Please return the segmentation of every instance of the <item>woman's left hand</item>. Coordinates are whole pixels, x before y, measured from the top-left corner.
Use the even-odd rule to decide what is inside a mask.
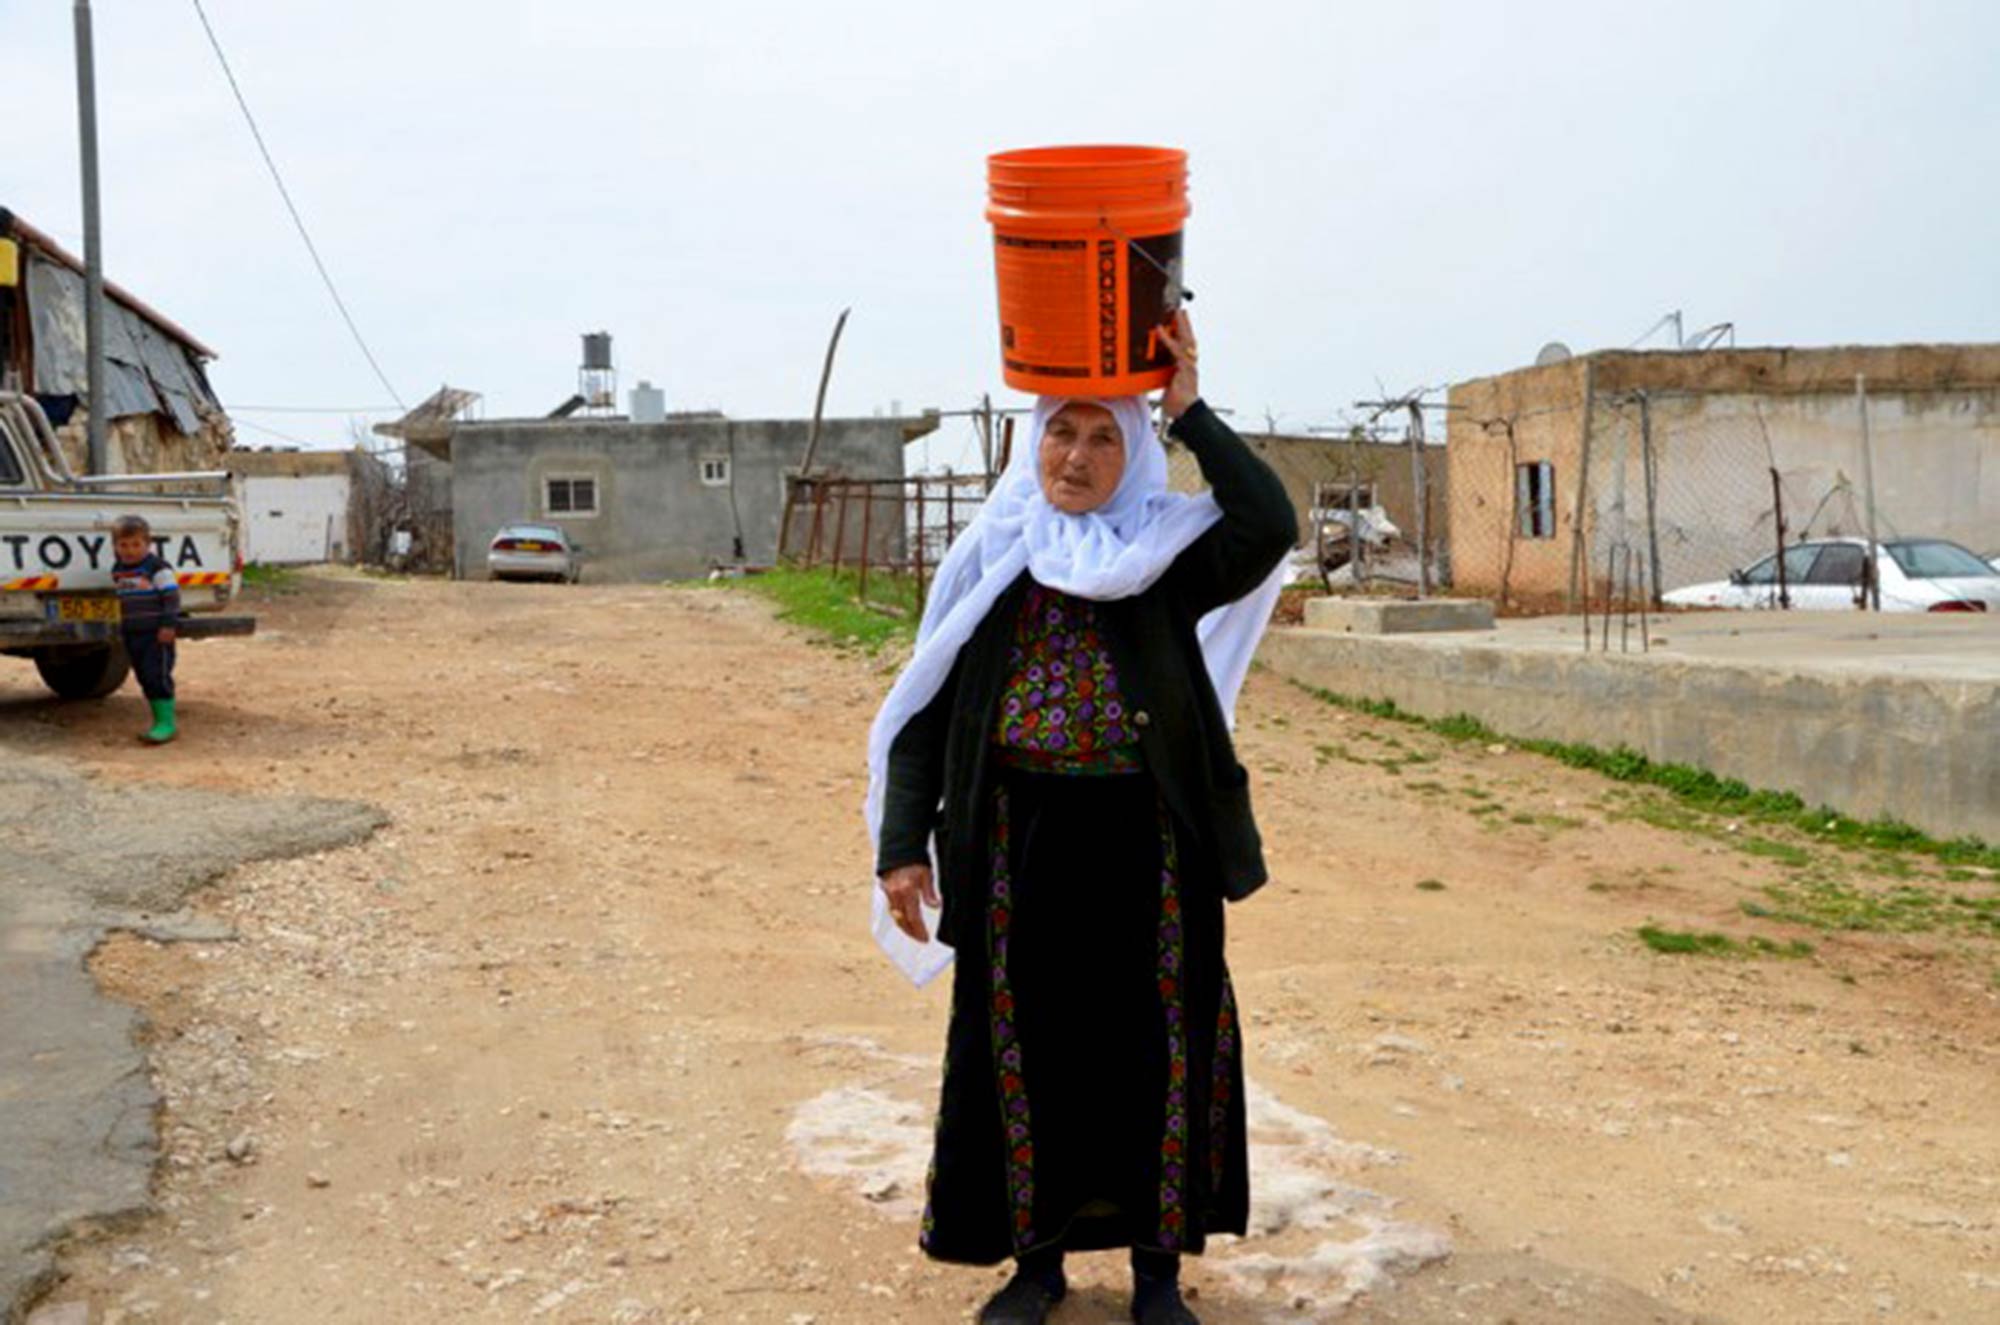
[[[1182,309],[1175,313],[1172,327],[1162,326],[1156,332],[1176,362],[1176,370],[1162,398],[1162,412],[1169,423],[1178,419],[1200,396],[1197,365],[1198,353],[1192,327],[1186,311]]]

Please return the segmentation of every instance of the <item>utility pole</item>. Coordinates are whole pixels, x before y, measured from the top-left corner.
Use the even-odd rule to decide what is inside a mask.
[[[1370,426],[1390,411],[1406,411],[1410,420],[1408,442],[1412,466],[1412,482],[1416,536],[1418,598],[1428,598],[1430,589],[1430,553],[1428,535],[1428,497],[1425,464],[1425,436],[1424,413],[1426,409],[1452,409],[1450,404],[1426,404],[1424,397],[1437,388],[1420,388],[1396,399],[1356,401],[1354,408],[1373,410],[1368,422]]]
[[[87,413],[88,471],[95,476],[109,472],[106,432],[108,405],[105,379],[104,282],[101,236],[95,84],[92,18],[89,0],[74,0],[74,16],[82,187],[86,297]]]
[[[1418,598],[1427,598],[1430,591],[1428,521],[1428,494],[1425,463],[1425,433],[1422,401],[1418,398],[1409,401],[1407,407],[1410,421],[1409,444],[1411,454],[1418,557]]]

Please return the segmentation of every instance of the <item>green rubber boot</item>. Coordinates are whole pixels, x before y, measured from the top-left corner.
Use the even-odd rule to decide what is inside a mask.
[[[153,726],[139,737],[142,741],[155,745],[161,745],[172,741],[177,733],[175,717],[175,700],[168,698],[149,701],[153,717]]]

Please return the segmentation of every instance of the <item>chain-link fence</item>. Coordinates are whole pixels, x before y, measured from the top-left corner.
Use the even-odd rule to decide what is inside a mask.
[[[1939,445],[1939,423],[1900,392],[1873,398],[1835,391],[1771,393],[1670,390],[1590,391],[1580,374],[1575,392],[1546,391],[1533,403],[1455,399],[1451,428],[1450,562],[1454,592],[1490,597],[1512,613],[1571,611],[1641,595],[1657,607],[1675,589],[1729,582],[1733,574],[1772,584],[1773,605],[1786,598],[1784,579],[1824,571],[1858,599],[1866,588],[1866,555],[1815,568],[1809,555],[1779,556],[1806,540],[1868,536],[1871,485],[1877,537],[1886,542],[1911,536],[1977,540],[1977,514],[1961,519],[1940,496],[1939,479],[1917,481],[1909,465],[1882,463]]]

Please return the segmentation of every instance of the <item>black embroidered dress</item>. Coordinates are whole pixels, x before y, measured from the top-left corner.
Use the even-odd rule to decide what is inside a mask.
[[[1224,957],[1221,892],[1185,879],[1179,842],[1193,839],[1168,811],[1143,758],[1136,729],[1091,603],[1034,584],[1022,600],[991,740],[998,770],[989,811],[983,950],[968,943],[958,949],[942,1102],[920,1244],[937,1259],[985,1264],[1050,1246],[1079,1251],[1128,1246],[1172,1252],[1200,1252],[1207,1233],[1244,1231],[1248,1200],[1240,1035]]]

